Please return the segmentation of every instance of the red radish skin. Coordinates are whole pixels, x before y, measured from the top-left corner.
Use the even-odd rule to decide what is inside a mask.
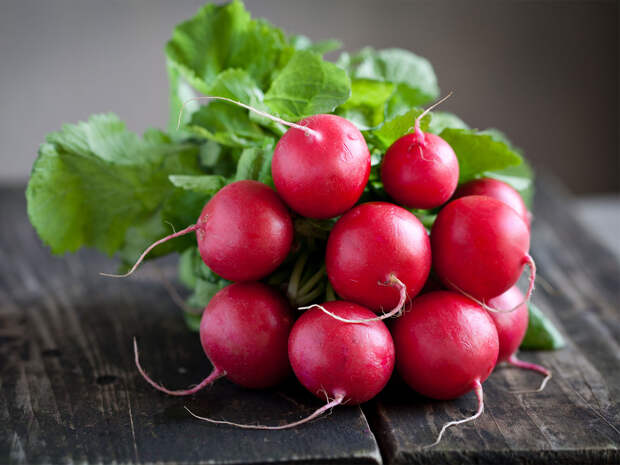
[[[444,284],[478,301],[487,308],[493,310],[484,302],[505,292],[516,283],[526,264],[531,267],[530,284],[526,297],[528,300],[533,290],[535,275],[535,265],[528,253],[530,242],[530,235],[528,227],[519,215],[510,207],[498,200],[485,196],[468,196],[449,202],[439,213],[431,231],[431,237],[433,268]]]
[[[275,270],[284,260],[290,251],[294,234],[292,219],[287,208],[274,191],[264,184],[256,181],[244,180],[227,185],[215,194],[203,209],[197,223],[157,241],[147,248],[129,272],[124,275],[116,275],[102,274],[106,276],[125,277],[132,274],[149,252],[158,245],[170,239],[195,231],[197,236],[198,248],[203,261],[213,272],[225,279],[233,281],[251,281],[263,278]]]
[[[288,130],[277,143],[272,160],[272,175],[276,189],[284,201],[296,212],[306,217],[322,219],[341,215],[352,207],[359,199],[368,180],[370,169],[370,153],[361,132],[349,121],[336,115],[318,114],[302,120],[298,123],[313,132],[308,132],[295,127]]]
[[[433,446],[439,442],[445,430],[450,426],[472,420],[481,415],[483,410],[483,403],[481,383],[486,380],[496,364],[499,348],[497,331],[493,322],[487,312],[466,297],[451,291],[437,291],[420,296],[413,301],[412,309],[394,322],[392,329],[397,356],[397,370],[405,382],[414,390],[428,397],[436,399],[451,399],[456,398],[472,390],[476,391],[479,404],[475,415],[466,419],[445,424]]]
[[[459,177],[459,168],[457,158],[451,146],[440,137],[430,133],[424,133],[417,127],[414,133],[408,134],[395,141],[386,152],[381,168],[381,177],[386,192],[399,204],[410,208],[429,209],[437,207],[448,201],[455,191]]]
[[[296,321],[290,334],[288,344],[288,353],[291,365],[298,380],[311,392],[319,398],[327,398],[328,402],[310,415],[296,422],[275,426],[242,424],[200,416],[186,408],[191,415],[198,419],[212,423],[228,425],[246,429],[277,430],[296,427],[318,417],[335,406],[346,403],[355,405],[369,400],[378,394],[388,382],[394,367],[394,344],[389,331],[383,322],[377,321],[361,324],[342,323],[316,308],[307,311]],[[348,320],[372,318],[373,314],[370,310],[353,303],[342,301],[333,301],[322,304],[328,311]]]
[[[253,282],[231,284],[218,292],[211,300],[205,309],[200,323],[200,337],[204,352],[214,367],[212,373],[194,388],[183,390],[169,390],[156,383],[145,373],[140,364],[137,349],[135,345],[135,361],[139,371],[149,384],[167,394],[180,396],[194,394],[220,377],[224,376],[238,385],[249,388],[262,388],[274,386],[283,380],[291,371],[287,355],[288,338],[293,324],[292,312],[285,298],[272,288],[262,283]]]
[[[539,365],[523,361],[517,358],[516,353],[526,333],[528,325],[529,313],[527,305],[524,301],[524,295],[515,285],[507,291],[499,296],[494,298],[489,301],[489,306],[497,308],[509,308],[518,306],[514,312],[506,313],[489,313],[495,324],[498,333],[499,343],[499,347],[498,364],[503,362],[516,367],[535,371],[545,376],[541,384],[536,390],[526,391],[515,391],[520,393],[531,392],[538,392],[542,391],[552,376],[549,370]]]
[[[389,285],[394,276],[406,286],[407,300],[417,295],[423,286],[429,274],[431,263],[431,251],[429,238],[422,224],[413,214],[401,207],[385,202],[371,202],[357,206],[340,218],[332,230],[328,239],[326,254],[326,267],[328,278],[334,289],[343,299],[358,303],[375,311],[396,308],[401,297],[401,293],[397,286]]]
[[[496,179],[490,178],[481,178],[466,183],[458,187],[454,195],[455,199],[467,196],[476,195],[485,195],[501,201],[514,209],[525,222],[529,229],[531,221],[531,215],[526,206],[520,194],[511,186],[506,183]]]

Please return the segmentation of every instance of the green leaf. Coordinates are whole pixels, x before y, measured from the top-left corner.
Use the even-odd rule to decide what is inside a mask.
[[[377,50],[368,47],[353,55],[343,53],[337,63],[347,70],[352,79],[367,79],[384,82],[390,82],[396,84],[396,89],[387,104],[387,116],[391,117],[408,110],[414,106],[420,106],[435,100],[439,95],[439,89],[434,71],[429,61],[406,50],[396,48]]]
[[[447,128],[442,131],[440,135],[445,141],[449,143],[455,152],[459,162],[459,168],[460,172],[459,183],[463,183],[482,175],[488,171],[500,170],[514,165],[518,165],[523,161],[520,155],[503,142],[495,140],[492,136],[472,130]]]
[[[47,142],[41,145],[26,193],[30,220],[41,238],[56,254],[79,249],[84,246],[92,246],[110,255],[123,248],[129,242],[128,233],[130,228],[143,228],[143,232],[152,231],[151,223],[175,189],[168,179],[169,174],[198,174],[198,149],[192,145],[176,143],[159,131],[148,131],[142,139],[127,131],[123,123],[114,115],[95,115],[88,122],[64,126],[62,130],[48,135]]]
[[[169,179],[172,184],[185,190],[193,191],[194,192],[209,195],[213,195],[220,189],[226,185],[227,181],[223,176],[217,175],[170,175]]]
[[[231,283],[212,272],[203,262],[197,249],[194,247],[185,251],[181,256],[179,264],[179,280],[186,286],[194,291],[187,300],[188,306],[199,309],[204,308],[215,294],[224,287]]]
[[[370,132],[383,150],[387,149],[395,141],[407,133],[412,132],[415,123],[415,119],[422,114],[423,110],[419,108],[414,108],[403,114],[385,122],[382,126],[377,129]],[[420,122],[420,127],[423,132],[427,130],[430,119],[430,115],[426,115]]]
[[[461,119],[456,115],[451,113],[445,112],[431,112],[431,119],[430,123],[428,127],[428,132],[438,135],[445,129],[449,128],[458,129],[469,129],[469,126]]]
[[[238,163],[237,172],[235,176],[235,181],[247,179],[259,181],[273,187],[273,180],[271,174],[271,162],[273,154],[273,146],[266,148],[253,148],[245,149],[242,153]]]
[[[294,35],[289,37],[289,44],[297,50],[306,50],[318,53],[322,55],[332,51],[338,50],[342,47],[342,43],[340,41],[333,39],[329,39],[316,42],[313,43],[309,38],[303,35]]]
[[[291,48],[281,30],[262,20],[252,20],[249,13],[245,9],[242,2],[235,0],[227,4],[221,5],[208,4],[201,8],[193,18],[178,25],[174,30],[172,37],[166,46],[166,54],[172,65],[178,69],[180,74],[196,89],[203,93],[207,93],[220,72],[230,68],[242,68],[263,88],[267,87],[272,73],[281,66],[281,54]]]
[[[331,112],[339,105],[345,102],[351,94],[351,83],[345,71],[334,64],[324,61],[319,54],[302,50],[295,53],[273,82],[265,97],[265,103],[274,111],[283,117],[292,120],[297,120],[314,114]]]
[[[177,68],[168,59],[166,65],[168,75],[169,85],[169,109],[168,130],[172,132],[176,131],[179,124],[179,116],[183,117],[180,122],[182,126],[188,123],[192,115],[201,105],[196,101],[188,101],[196,96],[192,88],[181,76]],[[183,108],[183,112],[181,116],[181,108]],[[187,101],[184,108],[183,105]]]
[[[563,348],[566,344],[561,334],[553,324],[542,312],[537,306],[530,302],[528,305],[529,315],[529,322],[526,334],[521,344],[520,348],[526,350],[554,350]]]
[[[354,79],[351,86],[352,91],[351,96],[346,102],[337,109],[337,114],[346,118],[353,122],[362,130],[365,130],[377,126],[383,122],[385,114],[386,103],[393,93],[395,87],[393,83],[376,81],[364,79]]]

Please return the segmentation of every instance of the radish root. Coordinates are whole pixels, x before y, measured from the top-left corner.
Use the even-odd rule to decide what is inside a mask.
[[[514,311],[530,300],[535,287],[536,271],[536,266],[532,257],[528,254],[525,260],[525,264],[529,266],[530,270],[529,281],[527,292],[523,300],[512,308],[508,309],[496,309],[488,306],[485,302],[478,299],[460,288],[450,281],[447,281],[449,285],[455,288],[459,292],[481,306],[486,310],[495,313],[509,313]]]
[[[200,416],[194,413],[186,406],[184,408],[194,417],[200,420],[216,424],[222,424],[245,429],[268,430],[279,430],[291,428],[307,423],[322,415],[327,411],[343,403],[344,398],[344,394],[339,394],[330,402],[328,398],[328,403],[318,409],[310,415],[300,420],[295,422],[277,426],[276,426],[241,424],[223,420],[216,420],[211,418]]]
[[[204,96],[200,97],[194,97],[187,100],[183,103],[179,113],[177,124],[177,131],[180,127],[183,113],[186,105],[192,101],[211,100],[217,100],[229,102],[244,108],[273,121],[289,127],[298,129],[303,131],[307,134],[316,137],[319,135],[317,132],[305,126],[287,121],[263,111],[257,109],[251,106],[229,98],[217,96]]]
[[[383,285],[392,286],[398,289],[400,296],[398,304],[390,311],[374,318],[362,319],[347,319],[339,316],[328,310],[324,307],[318,304],[314,304],[306,307],[299,307],[299,310],[307,310],[314,307],[318,308],[336,320],[347,323],[364,323],[383,320],[395,316],[400,316],[404,308],[407,298],[407,289],[404,283],[398,279],[395,275],[391,274],[389,280],[385,283],[379,282],[378,285]]]
[[[446,96],[442,98],[438,101],[434,103],[425,110],[416,118],[414,123],[414,127],[409,128],[407,132],[409,132],[413,129],[417,133],[421,133],[420,124],[421,119],[427,115],[431,111],[452,96],[454,92],[450,91]]]
[[[513,353],[507,361],[508,365],[514,366],[518,368],[536,371],[544,375],[545,376],[543,380],[538,388],[533,390],[522,390],[510,391],[516,394],[530,393],[534,393],[543,391],[548,382],[552,377],[551,371],[540,365],[520,360]]]
[[[156,389],[169,395],[176,396],[184,396],[191,395],[201,390],[206,386],[211,384],[218,379],[226,375],[226,373],[215,367],[211,373],[197,385],[191,388],[183,390],[170,390],[152,380],[143,369],[140,363],[137,342],[135,336],[133,341],[136,366],[141,376],[152,386]]]
[[[176,232],[161,239],[160,239],[149,246],[142,254],[138,259],[131,269],[126,273],[121,275],[104,273],[98,273],[102,276],[118,278],[122,278],[130,276],[137,268],[144,259],[152,249],[170,239],[178,237],[187,234],[196,230],[202,226],[200,224],[196,224],[188,227],[178,232]]]
[[[438,436],[434,443],[424,446],[424,448],[428,448],[433,447],[440,443],[442,437],[445,432],[449,427],[468,422],[472,421],[476,419],[481,416],[484,410],[483,390],[481,384],[479,380],[475,380],[474,389],[477,399],[478,403],[478,407],[476,413],[471,416],[461,420],[448,422],[443,425]]]

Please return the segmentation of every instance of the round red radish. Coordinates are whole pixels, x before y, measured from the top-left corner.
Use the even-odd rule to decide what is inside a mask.
[[[428,277],[431,265],[431,250],[429,238],[422,224],[412,213],[396,205],[384,202],[371,202],[357,206],[340,218],[332,230],[328,239],[326,254],[326,267],[328,278],[334,289],[343,299],[355,302],[377,311],[393,308],[399,301],[399,291],[396,287],[386,285],[393,275],[404,284],[409,299],[418,294]]]
[[[458,187],[453,198],[459,198],[472,195],[485,195],[501,201],[513,208],[526,223],[529,228],[530,224],[531,216],[520,194],[511,186],[506,183],[496,179],[490,178],[481,178],[466,183]]]
[[[437,207],[448,201],[455,191],[459,177],[459,168],[456,156],[450,145],[440,137],[430,133],[424,133],[417,127],[414,133],[407,134],[394,142],[385,154],[381,168],[381,177],[385,190],[397,203],[410,208],[428,209]]]
[[[477,382],[481,383],[489,376],[497,361],[499,344],[496,328],[486,311],[464,296],[450,291],[437,291],[420,296],[414,300],[412,309],[394,322],[392,329],[397,356],[397,371],[410,387],[423,395],[436,399],[450,399],[458,397],[472,390]]]
[[[528,253],[530,241],[529,229],[521,217],[510,207],[498,200],[485,196],[468,196],[449,202],[439,213],[431,231],[433,269],[446,285],[483,301],[502,294],[516,283],[523,270],[525,264],[530,264],[533,277],[535,272],[533,262]]]
[[[298,380],[311,392],[320,398],[325,399],[326,395],[353,404],[363,403],[378,394],[388,382],[394,367],[394,344],[389,331],[382,321],[356,324],[339,322],[316,307],[305,312],[294,325],[289,338],[288,351],[291,365]],[[333,301],[322,304],[329,311],[347,319],[365,319],[374,317],[372,311],[353,303],[342,301]]]
[[[231,281],[251,281],[265,277],[273,271],[284,261],[290,250],[294,234],[293,224],[288,210],[275,192],[263,183],[246,180],[236,182],[222,188],[205,206],[198,221],[196,231],[200,255],[207,266],[216,274]]]
[[[319,114],[303,119],[299,124],[306,127],[307,131],[294,127],[288,130],[277,143],[272,160],[272,175],[275,186],[282,199],[297,213],[310,218],[328,218],[340,215],[352,207],[359,199],[368,180],[370,171],[370,153],[363,136],[353,124],[344,118],[335,115]]]
[[[488,312],[494,322],[498,333],[499,343],[499,348],[498,363],[507,361],[518,349],[525,335],[528,326],[529,312],[523,294],[517,286],[513,286],[507,291],[500,295],[489,300],[488,305],[494,308],[512,308],[520,304],[514,311],[505,313],[501,312]]]
[[[287,351],[288,337],[293,325],[293,318],[288,304],[285,298],[272,288],[262,283],[249,282],[231,284],[218,292],[205,308],[200,325],[200,339],[206,355],[215,367],[226,373],[226,377],[236,384],[250,388],[261,388],[275,385],[284,379],[290,372]]]

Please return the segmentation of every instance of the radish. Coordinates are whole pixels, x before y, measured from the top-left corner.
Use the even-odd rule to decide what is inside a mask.
[[[431,239],[434,271],[449,288],[455,289],[479,303],[490,311],[513,311],[518,305],[510,309],[493,309],[484,302],[505,292],[516,283],[526,264],[531,268],[528,290],[525,299],[529,299],[534,288],[535,272],[535,263],[528,253],[530,240],[529,229],[521,217],[510,207],[498,200],[485,196],[468,196],[449,202],[439,213],[431,231]]]
[[[474,415],[463,420],[449,422],[442,427],[436,441],[432,445],[438,444],[446,429],[450,426],[471,421],[480,416],[484,410],[482,383],[486,380],[496,364],[499,346],[497,331],[488,313],[466,297],[451,291],[437,291],[420,296],[413,301],[413,309],[394,322],[392,329],[397,356],[397,370],[405,382],[414,390],[428,397],[443,400],[456,398],[474,389],[478,400],[478,409]]]
[[[525,335],[528,325],[529,312],[522,293],[517,286],[514,286],[501,295],[489,300],[489,304],[493,307],[498,308],[510,308],[516,305],[517,309],[513,312],[507,313],[495,313],[491,312],[490,315],[494,322],[498,333],[499,343],[499,353],[497,363],[505,362],[513,366],[539,372],[545,376],[538,389],[531,391],[519,391],[522,392],[538,392],[542,391],[552,376],[549,370],[539,365],[523,361],[516,357],[516,353]]]
[[[431,250],[429,238],[422,224],[413,214],[401,207],[385,202],[369,202],[355,207],[340,218],[336,223],[329,236],[326,251],[326,269],[329,281],[335,290],[343,299],[361,304],[376,311],[391,309],[383,318],[399,313],[406,302],[419,293],[428,277],[431,265]]]
[[[518,191],[508,184],[499,180],[491,178],[481,178],[466,183],[458,187],[454,195],[454,199],[472,195],[485,195],[501,201],[513,208],[525,222],[529,229],[531,220],[531,215]]]
[[[393,143],[385,154],[381,168],[381,178],[386,192],[398,203],[409,208],[428,209],[437,207],[448,201],[455,191],[459,177],[459,167],[456,155],[451,146],[440,137],[431,133],[424,133],[420,128],[420,121],[429,111],[451,95],[450,94],[426,110],[415,119],[414,132],[404,135]]]
[[[158,245],[170,239],[195,231],[197,236],[198,248],[203,261],[213,272],[225,279],[233,281],[250,281],[260,279],[270,274],[282,263],[290,251],[294,234],[292,219],[286,207],[275,192],[266,185],[256,181],[245,180],[235,182],[224,187],[213,196],[203,209],[197,223],[157,241],[146,249],[128,273],[121,275],[102,274],[106,276],[123,277],[132,274],[149,252]]]
[[[299,124],[307,129],[303,130],[294,127],[288,130],[277,143],[272,160],[272,176],[276,189],[285,202],[296,212],[306,217],[322,219],[340,215],[351,208],[358,201],[369,178],[371,162],[369,149],[360,131],[349,121],[336,115],[318,114],[302,120]]]
[[[304,424],[336,406],[345,403],[356,405],[370,400],[380,392],[390,379],[394,365],[394,344],[389,331],[383,322],[377,321],[356,325],[339,322],[316,308],[304,313],[295,323],[289,337],[288,346],[288,353],[291,365],[298,380],[311,392],[319,398],[327,397],[328,402],[309,416],[296,422],[278,426],[252,425],[240,424],[222,420],[217,420],[197,415],[186,408],[190,414],[199,419],[213,423],[229,425],[249,429],[276,430],[290,428]],[[342,301],[324,302],[323,307],[346,320],[371,318],[373,314],[370,310],[353,303]]]
[[[193,388],[182,390],[170,390],[155,382],[148,376],[140,365],[137,345],[134,338],[135,362],[138,370],[147,382],[160,391],[170,395],[181,396],[194,394],[217,379],[224,376],[236,384],[249,388],[263,388],[276,385],[291,372],[287,354],[287,346],[289,334],[293,325],[293,316],[286,299],[271,287],[258,282],[232,283],[218,292],[205,308],[200,325],[200,338],[203,349],[213,366],[213,372]]]

